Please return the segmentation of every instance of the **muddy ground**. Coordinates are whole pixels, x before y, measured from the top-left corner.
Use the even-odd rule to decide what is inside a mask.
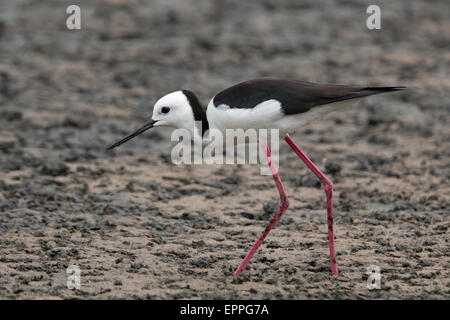
[[[449,109],[450,26],[448,1],[376,1],[382,11],[381,30],[369,31],[366,24],[368,2],[305,0],[225,1],[125,0],[79,1],[82,12],[82,30],[69,31],[65,26],[66,8],[72,1],[1,1],[0,6],[0,299],[117,299],[379,299],[446,299],[450,298],[449,259],[450,146]],[[292,205],[239,278],[234,278],[232,273],[277,208],[278,197],[272,177],[259,175],[259,166],[175,166],[170,159],[170,129],[153,130],[109,153],[104,148],[148,119],[154,102],[165,93],[180,89],[193,89],[205,105],[214,94],[233,83],[261,76],[274,76],[330,83],[381,85],[405,85],[417,88],[411,91],[372,97],[298,131],[293,137],[335,184],[335,231],[339,277],[332,276],[329,268],[325,200],[321,186],[285,143],[280,143],[280,172]],[[66,287],[67,267],[73,264],[81,268],[81,289],[72,291]],[[367,269],[371,264],[381,267],[381,290],[367,290]]]

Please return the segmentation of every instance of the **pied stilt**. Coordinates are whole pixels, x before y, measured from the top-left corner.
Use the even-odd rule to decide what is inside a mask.
[[[334,243],[333,216],[333,184],[312,162],[294,142],[289,135],[309,122],[320,117],[329,112],[352,104],[364,97],[376,94],[402,90],[406,87],[372,87],[324,84],[319,84],[303,81],[279,79],[275,78],[261,78],[240,83],[224,90],[213,97],[205,112],[194,93],[188,90],[177,91],[169,94],[159,99],[154,106],[151,120],[123,139],[112,145],[108,149],[114,148],[153,127],[164,126],[187,129],[193,137],[198,136],[202,137],[210,129],[216,129],[223,132],[227,129],[279,129],[284,136],[284,140],[323,184],[326,197],[329,247],[330,251],[331,270],[334,275],[338,274]],[[240,274],[263,241],[289,206],[289,201],[270,153],[269,147],[264,143],[264,148],[281,200],[278,211],[247,254],[235,273],[235,277]],[[195,123],[201,123],[201,128]]]

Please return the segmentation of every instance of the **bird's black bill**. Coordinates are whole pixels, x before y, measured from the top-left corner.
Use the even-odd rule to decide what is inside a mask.
[[[151,120],[145,124],[134,132],[129,135],[123,139],[115,143],[107,148],[107,150],[110,150],[124,143],[138,135],[151,128],[152,128],[157,121]]]

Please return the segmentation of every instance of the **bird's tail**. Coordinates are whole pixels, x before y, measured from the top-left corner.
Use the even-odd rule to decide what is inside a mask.
[[[408,89],[410,89],[409,87],[399,86],[385,86],[381,87],[363,87],[355,88],[351,96],[358,98],[361,98],[369,96],[374,95],[391,92],[400,91]]]

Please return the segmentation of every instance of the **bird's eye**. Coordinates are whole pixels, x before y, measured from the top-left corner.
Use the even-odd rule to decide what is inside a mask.
[[[168,107],[162,107],[161,109],[161,113],[167,114],[170,110],[170,108]]]

